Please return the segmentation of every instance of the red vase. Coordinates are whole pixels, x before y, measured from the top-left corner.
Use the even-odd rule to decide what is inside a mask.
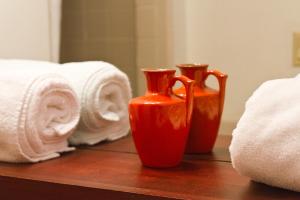
[[[190,132],[188,140],[186,147],[186,153],[206,153],[212,151],[214,145],[216,140],[220,124],[223,109],[225,93],[225,89],[227,77],[228,76],[216,70],[207,70],[208,65],[200,64],[181,64],[176,66],[180,69],[181,73],[191,79],[195,80],[194,91],[194,104],[192,116]],[[219,91],[213,89],[206,86],[205,81],[209,75],[213,75],[217,78],[219,85]],[[182,87],[176,90],[175,93],[180,96],[185,96],[185,88]]]
[[[131,100],[129,104],[129,115],[131,128],[134,141],[137,151],[144,166],[162,168],[175,166],[179,164],[183,156],[188,135],[192,110],[193,98],[193,81],[184,76],[175,76],[175,70],[169,69],[146,69],[148,70],[143,70],[147,80],[147,91],[145,96],[138,97]],[[177,80],[182,82],[187,92],[184,98],[179,98],[173,94],[172,87]]]

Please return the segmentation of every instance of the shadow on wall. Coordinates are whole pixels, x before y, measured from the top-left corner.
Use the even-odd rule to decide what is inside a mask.
[[[101,60],[109,62],[115,65],[129,76],[134,93],[136,90],[136,61],[135,38],[135,0],[88,0],[63,0],[62,9],[62,21],[61,50],[60,59],[62,63],[76,61]]]

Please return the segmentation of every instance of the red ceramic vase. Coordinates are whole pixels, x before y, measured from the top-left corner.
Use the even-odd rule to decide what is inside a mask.
[[[212,151],[214,145],[216,140],[220,124],[223,109],[225,93],[225,89],[227,77],[228,76],[216,70],[207,70],[208,65],[204,64],[181,64],[176,66],[180,69],[182,74],[195,81],[194,90],[194,104],[192,116],[190,132],[188,140],[186,147],[186,153],[206,153]],[[219,85],[219,91],[213,89],[206,86],[205,81],[209,75],[213,75],[217,78]],[[185,96],[185,88],[183,87],[176,90],[175,93],[180,96]]]
[[[193,81],[184,76],[175,76],[175,70],[169,69],[147,69],[143,70],[147,80],[147,91],[145,96],[138,97],[131,100],[129,104],[129,115],[131,128],[134,141],[137,151],[144,166],[162,168],[175,166],[179,164],[183,156],[189,131],[193,100]],[[187,92],[184,98],[175,96],[172,91],[172,87],[177,80],[182,82]]]

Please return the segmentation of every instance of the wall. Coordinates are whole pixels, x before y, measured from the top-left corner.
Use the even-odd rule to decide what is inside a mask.
[[[136,68],[135,23],[135,0],[63,0],[62,23],[61,54],[61,62],[65,62],[91,60],[102,60],[114,64],[127,74],[130,78],[133,91],[136,92]]]
[[[184,62],[186,59],[186,44],[187,40],[186,35],[186,2],[182,0],[135,0],[136,4],[136,26],[137,62],[137,73],[138,95],[144,95],[146,88],[146,83],[145,78],[141,71],[142,68],[152,67],[153,68],[172,68],[176,69],[175,64]],[[182,84],[177,83],[176,87]]]
[[[170,12],[171,10],[169,6],[170,0],[135,0],[136,10],[136,41],[137,53],[136,57],[137,69],[138,95],[144,95],[146,87],[144,75],[141,71],[142,68],[156,68],[168,66],[170,59],[170,53],[169,49],[171,44],[172,36],[170,28],[167,23],[170,18]]]
[[[182,61],[189,62],[196,62],[209,63],[212,68],[216,68],[229,74],[224,114],[223,117],[223,127],[229,134],[243,112],[245,101],[260,84],[266,80],[284,77],[290,77],[300,72],[300,68],[292,67],[292,33],[296,31],[300,32],[300,1],[296,0],[288,0],[284,1],[278,0],[255,0],[251,1],[229,0],[225,1],[213,0],[186,0],[185,3],[186,38],[185,57]]]
[[[50,60],[57,61],[55,55],[52,54],[56,52],[52,48],[51,37],[52,33],[50,23],[49,12],[51,11],[49,1],[33,0],[0,0],[0,22],[1,26],[0,31],[0,58],[16,58],[27,59]],[[58,2],[57,0],[54,5],[59,10]],[[56,22],[52,24],[58,27],[59,26]],[[55,40],[56,44],[59,41]],[[58,31],[54,32],[58,34]]]

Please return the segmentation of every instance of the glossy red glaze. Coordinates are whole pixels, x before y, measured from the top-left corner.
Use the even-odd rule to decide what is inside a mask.
[[[216,140],[220,124],[223,109],[227,76],[224,74],[216,70],[207,70],[208,65],[187,64],[176,65],[180,70],[182,74],[190,78],[191,79],[195,80],[194,91],[194,104],[190,132],[188,140],[186,147],[186,153],[206,153],[212,151],[214,145]],[[206,86],[205,81],[209,75],[213,75],[217,78],[219,85],[219,91],[213,89]],[[175,93],[180,96],[185,96],[185,88],[183,87],[176,90]]]
[[[132,133],[135,145],[140,158],[142,162],[145,166],[162,168],[165,167],[172,167],[178,165],[182,158],[184,152],[189,130],[192,110],[193,98],[193,81],[184,76],[175,76],[175,70],[167,69],[158,69],[156,70],[143,70],[147,79],[147,87],[148,89],[145,96],[138,97],[131,100],[129,104],[129,114]],[[172,87],[177,80],[183,83],[187,92],[186,98],[180,98],[174,95],[172,91]]]

